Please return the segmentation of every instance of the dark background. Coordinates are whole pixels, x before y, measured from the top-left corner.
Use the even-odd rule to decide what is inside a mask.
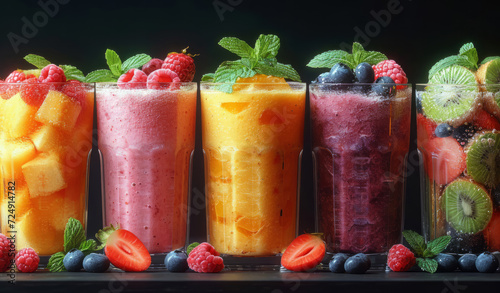
[[[427,81],[427,72],[434,63],[445,56],[458,53],[459,46],[467,42],[474,42],[481,61],[484,57],[500,54],[500,41],[498,19],[498,5],[494,6],[491,1],[462,2],[450,1],[385,0],[379,1],[263,1],[248,0],[117,1],[42,0],[38,1],[11,1],[3,3],[0,13],[0,78],[5,78],[12,70],[30,68],[22,58],[29,53],[39,54],[58,64],[69,64],[79,67],[84,73],[106,67],[104,53],[107,48],[114,49],[124,59],[138,53],[146,53],[162,59],[171,51],[179,51],[189,45],[191,52],[200,54],[196,59],[197,72],[194,79],[198,82],[203,73],[213,72],[222,61],[237,58],[216,44],[224,36],[239,37],[252,45],[260,33],[277,34],[281,39],[281,47],[278,57],[279,62],[292,64],[307,83],[323,71],[305,66],[312,57],[327,50],[340,49],[342,43],[352,44],[353,40],[359,41],[369,50],[381,51],[403,67],[411,83],[423,83]],[[200,200],[204,192],[203,166],[199,112],[198,108],[197,137],[193,170],[193,197],[196,201],[190,223],[192,241],[205,239],[205,211]],[[312,232],[314,228],[314,201],[308,115],[306,116],[305,151],[302,170],[299,232]],[[413,126],[412,131],[406,198],[407,198],[405,228],[420,231],[420,204],[418,171],[415,156],[415,131]],[[88,231],[91,236],[101,227],[100,185],[98,161],[94,151],[91,168]],[[38,3],[57,3],[57,11],[44,19]],[[17,51],[8,38],[9,32],[26,39],[17,46]],[[25,20],[39,25],[34,31],[25,31]],[[359,31],[366,35],[359,38]]]

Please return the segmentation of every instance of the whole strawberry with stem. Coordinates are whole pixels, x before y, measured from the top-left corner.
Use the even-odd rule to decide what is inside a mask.
[[[177,73],[182,83],[183,82],[191,82],[194,78],[195,70],[195,66],[193,58],[194,57],[198,56],[198,54],[191,54],[187,53],[187,49],[190,47],[186,47],[181,53],[173,52],[169,53],[163,63],[161,69],[169,69]]]

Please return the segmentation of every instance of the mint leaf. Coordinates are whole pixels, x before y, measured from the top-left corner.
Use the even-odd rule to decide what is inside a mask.
[[[192,250],[200,244],[201,243],[195,242],[192,243],[188,246],[186,250],[186,254],[189,255]]]
[[[145,54],[137,54],[125,60],[121,66],[121,72],[124,73],[128,72],[130,69],[137,68],[141,67],[152,59],[149,55]]]
[[[70,250],[74,248],[78,248],[83,241],[85,241],[85,233],[82,224],[77,220],[73,218],[69,218],[69,219],[64,232],[64,252],[66,253]]]
[[[24,58],[27,62],[33,65],[39,69],[41,69],[48,65],[52,64],[52,63],[43,57],[38,55],[33,54],[29,54],[24,57]]]
[[[424,271],[431,273],[433,273],[437,271],[438,264],[436,260],[428,258],[417,258],[416,261],[417,265]]]
[[[467,43],[460,48],[460,51],[459,56],[464,56],[470,61],[471,65],[473,65],[472,69],[476,69],[478,68],[477,64],[479,60],[478,58],[478,54],[476,49],[472,43]]]
[[[96,82],[115,82],[119,79],[109,70],[105,69],[100,69],[102,70],[96,70],[91,72],[86,76],[85,81],[89,83]]]
[[[214,78],[214,73],[207,73],[209,74],[204,74],[201,79],[201,81],[206,82],[213,82]]]
[[[257,40],[255,44],[254,52],[256,57],[261,58],[271,58],[276,56],[280,47],[280,40],[278,36],[274,35],[265,35],[261,34]]]
[[[405,239],[417,255],[418,256],[422,256],[424,252],[427,248],[424,237],[413,231],[409,230],[406,230],[402,232],[402,233]]]
[[[382,61],[389,59],[387,57],[387,56],[382,53],[374,51],[365,51],[363,53],[359,63],[366,62],[370,64],[371,65],[375,65]]]
[[[254,67],[255,72],[262,74],[285,78],[300,82],[300,77],[298,73],[293,69],[291,65],[287,65],[279,63],[277,63],[275,67],[271,66],[261,63],[260,63]]]
[[[225,37],[220,40],[218,44],[229,51],[243,58],[251,58],[254,52],[254,49],[252,48],[244,41],[234,37]]]
[[[354,62],[353,66],[350,68],[355,68],[361,61],[363,55],[365,51],[363,47],[360,43],[356,42],[354,42],[352,48],[352,54]]]
[[[488,57],[484,59],[481,63],[481,65],[486,63],[495,59],[500,59],[500,56],[490,56],[492,57]]]
[[[447,235],[445,235],[431,241],[427,243],[427,249],[424,251],[423,256],[426,257],[434,257],[438,254],[442,252],[447,247],[451,240],[451,236]]]
[[[115,76],[119,77],[122,73],[121,66],[122,68],[122,62],[120,58],[116,52],[110,49],[107,49],[105,53],[105,57],[110,70]]]
[[[57,252],[51,256],[48,262],[47,267],[48,268],[50,272],[59,272],[66,271],[66,270],[63,264],[63,260],[65,255],[65,253],[61,252]]]
[[[443,69],[449,67],[453,65],[460,65],[470,69],[474,69],[474,66],[478,66],[476,64],[472,64],[469,59],[468,57],[461,55],[454,55],[445,58],[439,61],[430,69],[429,74],[429,80],[431,79],[434,74]]]
[[[82,71],[75,67],[76,66],[66,65],[60,65],[64,72],[67,80],[77,80],[81,82],[84,82],[85,80],[85,76]]]
[[[78,249],[82,251],[85,255],[95,252],[101,249],[97,244],[96,240],[92,239],[88,239],[88,240],[83,241],[80,245]]]
[[[225,61],[219,66],[214,75],[214,82],[221,83],[233,83],[237,80],[238,76],[243,78],[248,77],[255,75],[255,71],[243,65],[241,61],[237,60],[238,61]]]
[[[352,67],[353,64],[347,64],[349,63],[346,58],[350,54],[344,51],[340,50],[332,50],[316,55],[307,65],[308,67],[315,68],[330,68],[337,63],[341,63],[340,62],[344,63],[349,66]]]
[[[463,55],[465,52],[470,51],[470,50],[475,48],[472,42],[468,43],[467,43],[463,45],[462,46],[459,50],[459,55]]]

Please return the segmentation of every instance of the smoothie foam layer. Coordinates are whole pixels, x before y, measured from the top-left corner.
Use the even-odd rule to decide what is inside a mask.
[[[190,155],[194,147],[195,118],[196,108],[196,88],[186,91],[127,90],[113,89],[102,89],[97,91],[97,108],[99,147],[103,157],[105,201],[105,225],[118,223],[120,227],[131,231],[142,241],[151,253],[160,253],[183,247],[185,243],[187,224],[187,204]]]

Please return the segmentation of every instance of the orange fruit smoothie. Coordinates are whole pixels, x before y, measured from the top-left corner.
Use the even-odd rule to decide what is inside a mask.
[[[77,219],[84,225],[86,220],[86,200],[87,158],[92,146],[92,138],[94,95],[92,86],[78,83],[34,84],[5,84],[0,85],[0,120],[2,126],[0,130],[0,176],[2,188],[0,210],[1,232],[8,236],[16,234],[16,251],[30,246],[40,255],[49,255],[63,250],[65,225],[70,217]],[[36,99],[28,95],[37,95]]]
[[[259,74],[249,78],[239,78],[230,94],[217,90],[217,84],[201,84],[202,125],[203,147],[205,158],[205,180],[207,204],[208,240],[219,253],[237,256],[265,256],[276,255],[282,252],[296,236],[297,224],[298,177],[303,142],[306,84],[293,83],[287,84],[284,79]]]

